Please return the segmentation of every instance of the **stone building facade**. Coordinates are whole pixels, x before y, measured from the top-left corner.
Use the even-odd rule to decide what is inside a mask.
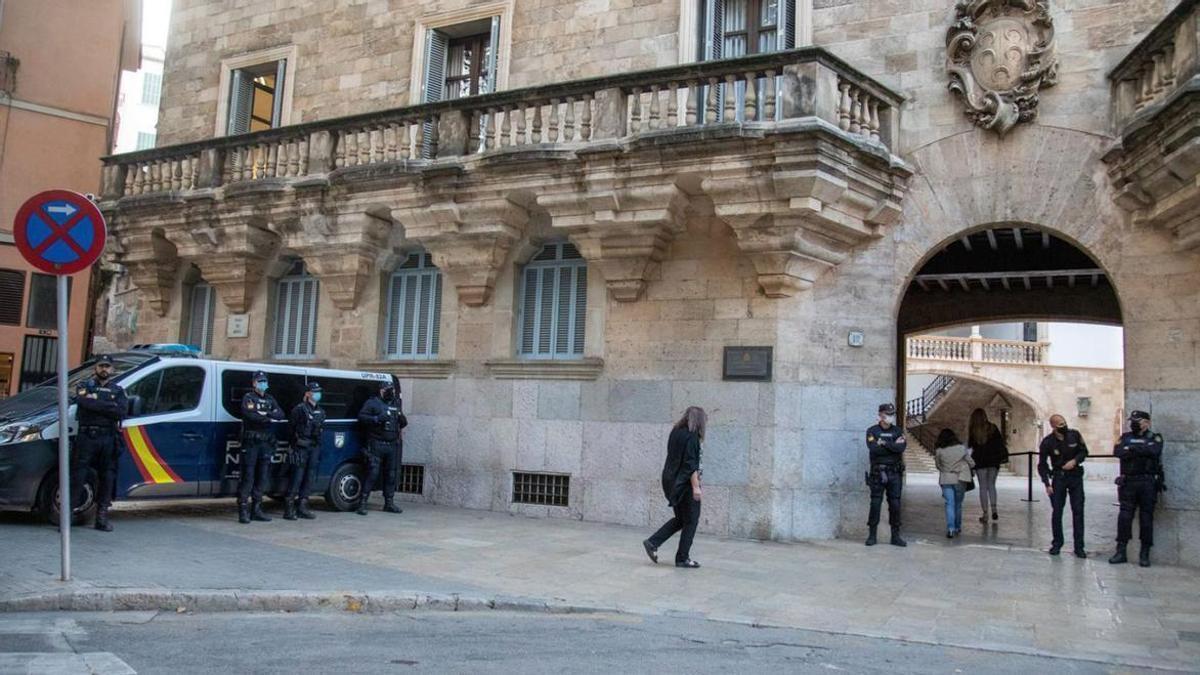
[[[138,290],[135,342],[187,340],[197,320],[213,355],[390,370],[401,377],[410,420],[404,461],[426,465],[425,499],[470,507],[649,526],[667,515],[657,484],[668,426],[690,404],[712,411],[705,453],[704,532],[781,539],[856,536],[866,528],[863,433],[880,401],[904,401],[902,334],[951,324],[1017,318],[1119,322],[1126,328],[1126,407],[1153,408],[1174,479],[1159,516],[1161,558],[1200,565],[1200,430],[1191,413],[1199,400],[1200,258],[1194,247],[1196,178],[1197,2],[1099,0],[800,0],[785,3],[688,0],[335,1],[177,0],[166,61],[157,150],[106,158],[104,203],[118,245],[113,254]],[[570,476],[567,507],[512,503],[513,471]],[[770,381],[723,380],[724,348],[772,347]],[[243,85],[264,105],[244,132],[235,95]],[[798,49],[741,55],[750,41]],[[962,264],[949,276],[932,271],[952,258]],[[441,96],[461,85],[479,96]]]

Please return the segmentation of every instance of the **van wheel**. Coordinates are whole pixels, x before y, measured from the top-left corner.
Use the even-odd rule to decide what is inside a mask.
[[[59,526],[60,520],[58,473],[56,469],[47,474],[42,483],[37,502],[38,514],[55,527]],[[73,510],[72,525],[81,525],[88,521],[91,513],[96,507],[95,477],[90,472],[84,485],[84,497],[83,502]]]
[[[338,511],[347,512],[355,509],[361,496],[363,484],[362,467],[357,464],[347,462],[338,467],[331,478],[325,497],[327,503]]]

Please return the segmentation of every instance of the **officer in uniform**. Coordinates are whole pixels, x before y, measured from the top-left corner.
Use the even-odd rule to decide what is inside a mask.
[[[94,365],[94,376],[79,384],[74,394],[74,401],[77,406],[78,433],[75,439],[71,464],[72,509],[80,505],[85,497],[84,482],[86,471],[91,467],[97,474],[95,493],[98,508],[94,525],[95,529],[108,532],[113,529],[109,521],[109,510],[111,506],[118,459],[121,450],[120,425],[128,411],[126,394],[121,386],[111,382],[113,364],[109,355],[101,355]]]
[[[260,371],[255,373],[252,380],[253,389],[242,397],[241,469],[238,490],[238,505],[239,523],[246,524],[252,520],[266,522],[272,520],[262,511],[262,499],[270,468],[270,462],[276,448],[276,439],[271,422],[285,419],[284,412],[274,398],[267,393],[268,385],[267,375]],[[247,502],[252,497],[252,510]]]
[[[1051,555],[1058,555],[1064,542],[1062,519],[1064,507],[1069,497],[1073,522],[1074,554],[1079,558],[1087,558],[1084,546],[1084,472],[1082,464],[1088,455],[1088,449],[1078,430],[1069,428],[1063,415],[1054,414],[1049,419],[1053,431],[1042,440],[1039,447],[1038,473],[1044,485],[1052,507],[1052,545],[1048,552]]]
[[[879,423],[869,428],[866,433],[866,444],[869,452],[870,468],[865,477],[870,492],[869,535],[865,544],[871,546],[875,545],[883,498],[886,492],[891,532],[891,545],[903,547],[907,544],[900,536],[901,518],[901,496],[904,470],[903,453],[906,448],[906,439],[902,430],[896,424],[895,407],[891,402],[879,405]]]
[[[1124,433],[1115,445],[1114,454],[1120,461],[1120,475],[1116,480],[1120,505],[1117,530],[1117,551],[1108,561],[1113,564],[1127,563],[1127,545],[1132,537],[1132,526],[1135,510],[1139,512],[1139,531],[1140,543],[1139,566],[1150,567],[1150,550],[1153,544],[1153,516],[1160,487],[1161,459],[1163,448],[1162,436],[1151,431],[1150,413],[1137,410],[1130,412],[1131,431]]]
[[[397,472],[401,457],[401,429],[407,426],[407,420],[400,408],[400,402],[396,395],[392,381],[381,383],[378,395],[373,396],[365,403],[358,416],[359,422],[365,426],[368,438],[364,453],[368,471],[363,487],[362,495],[357,511],[358,515],[366,515],[369,496],[381,473],[383,477],[382,489],[385,502],[383,510],[392,513],[401,513],[402,509],[393,502],[397,481]]]
[[[290,420],[294,440],[292,454],[293,460],[288,492],[285,503],[284,520],[296,520],[297,516],[304,519],[314,519],[315,515],[308,509],[308,499],[315,480],[320,458],[321,440],[326,413],[319,405],[322,393],[320,383],[310,381],[302,402],[296,405],[291,411]]]

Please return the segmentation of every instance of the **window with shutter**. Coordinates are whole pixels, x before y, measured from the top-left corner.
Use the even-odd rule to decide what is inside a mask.
[[[215,307],[215,289],[207,283],[201,282],[194,285],[191,290],[188,316],[187,343],[198,348],[205,354],[211,354]]]
[[[519,356],[530,358],[581,358],[584,351],[587,276],[586,263],[575,247],[568,243],[546,244],[533,258],[523,271],[519,321],[520,331],[518,349]]]
[[[142,104],[158,106],[160,100],[161,94],[162,74],[147,72],[143,74],[142,89]]]
[[[319,281],[307,273],[303,263],[298,262],[293,266],[288,275],[280,279],[277,285],[275,320],[274,352],[275,358],[306,358],[315,355],[316,325],[318,306]]]
[[[26,273],[20,270],[0,269],[0,324],[9,325],[20,325],[25,285]]]
[[[702,53],[705,60],[714,60],[787,50],[795,47],[795,0],[697,0],[702,3],[700,15],[702,23],[703,46]],[[735,108],[739,120],[744,117],[745,82],[740,82],[735,86],[737,101]],[[724,87],[718,93],[718,120],[723,117]],[[760,79],[757,83],[758,100],[762,101],[765,94],[765,83]],[[776,92],[782,91],[777,85]]]
[[[235,69],[231,71],[227,127],[227,133],[231,135],[264,130],[280,126],[282,122],[282,96],[287,60],[282,59],[253,66]]]
[[[430,254],[411,253],[392,276],[388,285],[388,293],[384,357],[398,359],[437,359],[438,347],[442,284],[440,271],[433,265]]]

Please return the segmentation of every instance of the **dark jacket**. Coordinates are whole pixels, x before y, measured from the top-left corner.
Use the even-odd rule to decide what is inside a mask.
[[[690,478],[692,474],[701,470],[701,441],[698,435],[684,427],[674,428],[669,436],[667,454],[662,473],[662,485],[664,494],[670,506],[674,506],[683,499],[691,497]]]
[[[126,414],[128,405],[126,395],[122,387],[114,383],[101,384],[94,376],[77,385],[73,401],[77,404],[77,420],[80,427],[100,427],[108,429],[117,429]]]
[[[1127,477],[1152,477],[1158,475],[1163,449],[1163,440],[1160,434],[1151,431],[1144,433],[1124,432],[1114,447],[1114,454],[1120,461],[1120,475]]]
[[[386,403],[378,396],[372,396],[359,412],[358,419],[365,429],[370,442],[393,443],[400,438],[400,430],[407,426],[407,419],[400,410],[398,398],[393,404]]]
[[[311,406],[306,401],[302,401],[293,408],[289,417],[293,436],[293,445],[300,447],[311,447],[319,445],[326,417],[325,411],[319,406]]]
[[[1008,452],[1004,438],[996,425],[989,423],[989,429],[986,442],[979,446],[970,445],[972,458],[976,469],[987,468],[997,468],[1009,460]]]
[[[895,466],[903,463],[903,454],[907,446],[907,442],[903,430],[894,424],[889,426],[885,431],[881,425],[877,424],[867,429],[866,440],[871,465]]]
[[[260,395],[253,391],[247,393],[243,396],[241,409],[242,415],[242,427],[243,433],[265,434],[269,432],[273,421],[280,421],[285,419],[285,413],[271,394]]]
[[[1069,429],[1061,440],[1053,431],[1043,439],[1039,447],[1038,474],[1044,484],[1050,485],[1052,476],[1060,473],[1069,475],[1082,474],[1082,464],[1088,455],[1088,449],[1080,433],[1074,429]],[[1076,463],[1076,467],[1068,472],[1062,468],[1064,464],[1073,459]]]

